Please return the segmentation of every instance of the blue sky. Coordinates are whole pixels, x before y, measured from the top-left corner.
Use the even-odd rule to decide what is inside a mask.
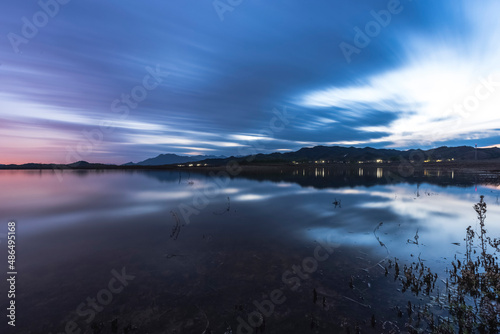
[[[500,143],[498,108],[500,104],[500,2],[407,0],[333,1],[236,0],[108,1],[45,0],[37,1],[3,0],[0,5],[0,122],[0,163],[47,162],[64,163],[80,160],[119,163],[143,160],[161,153],[227,155],[245,154],[254,146],[260,152],[295,150],[305,146],[334,145],[406,148],[464,145],[492,146]]]

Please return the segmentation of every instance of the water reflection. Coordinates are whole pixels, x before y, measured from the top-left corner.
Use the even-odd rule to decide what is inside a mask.
[[[236,317],[246,315],[235,306],[243,305],[247,313],[252,310],[252,301],[283,285],[281,275],[288,268],[309,256],[318,243],[334,242],[342,247],[295,293],[287,295],[288,301],[267,323],[266,333],[279,333],[288,328],[290,333],[302,333],[309,330],[311,299],[313,289],[322,292],[330,311],[313,312],[325,328],[336,329],[342,317],[362,322],[368,315],[360,311],[356,303],[346,304],[345,296],[356,300],[346,281],[361,268],[367,268],[389,255],[405,261],[419,256],[431,267],[442,270],[461,248],[466,226],[475,224],[475,212],[470,208],[483,194],[488,205],[487,227],[491,235],[500,235],[497,176],[427,170],[408,179],[391,179],[391,172],[380,168],[356,168],[334,169],[324,168],[283,170],[268,174],[243,172],[240,177],[217,181],[205,174],[153,171],[113,172],[65,172],[64,182],[60,183],[51,172],[0,171],[0,184],[5,191],[0,193],[2,222],[15,218],[19,227],[19,271],[23,273],[23,287],[17,299],[23,306],[18,316],[31,320],[20,324],[19,332],[61,332],[77,306],[89,296],[95,295],[109,279],[110,269],[125,267],[137,277],[133,284],[101,312],[97,320],[108,324],[120,314],[120,323],[131,322],[143,332],[160,333],[167,329],[182,332],[202,332],[206,323],[201,308],[218,332],[225,332],[226,322],[237,328]],[[385,287],[383,271],[377,273],[372,268],[371,279],[379,278],[377,288],[364,287],[363,304],[378,303],[377,317],[390,317],[392,305],[380,303],[381,296],[391,295],[392,287]],[[419,236],[419,244],[409,243],[417,232]],[[189,213],[189,224],[183,219]]]
[[[315,177],[323,177],[324,179],[325,175],[325,168],[315,168],[314,174],[315,172]]]

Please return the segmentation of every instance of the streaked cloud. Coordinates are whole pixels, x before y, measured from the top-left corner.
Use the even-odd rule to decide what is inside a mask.
[[[404,3],[404,9],[348,64],[338,46],[342,41],[351,42],[354,26],[362,26],[373,19],[369,11],[387,8],[387,0],[360,0],[355,3],[332,1],[312,5],[306,2],[249,2],[237,8],[222,23],[210,3],[188,0],[181,3],[154,1],[147,4],[130,1],[121,1],[119,15],[116,4],[93,1],[68,3],[29,43],[20,45],[20,53],[15,53],[6,37],[0,49],[0,126],[2,163],[21,163],[31,161],[65,163],[68,157],[68,147],[74,149],[88,141],[84,134],[99,129],[103,120],[113,127],[89,153],[80,155],[84,160],[121,163],[143,160],[161,153],[201,153],[237,155],[245,148],[257,147],[259,152],[287,151],[315,145],[344,145],[405,148],[447,145],[494,145],[500,142],[500,123],[497,107],[500,103],[500,44],[499,3],[492,0],[476,3],[471,0],[415,1]],[[157,65],[167,76],[140,104],[125,115],[113,111],[112,102],[131,93]],[[21,34],[23,16],[30,17],[39,7],[34,3],[8,0],[0,3],[0,30],[4,36],[12,32]],[[279,131],[269,131],[274,126],[284,125],[276,118],[275,110],[285,110],[294,117]],[[470,107],[478,93],[483,96],[474,107]]]
[[[417,147],[423,145],[437,145],[461,139],[470,140],[499,137],[500,119],[497,115],[497,107],[500,102],[500,66],[497,60],[500,53],[500,45],[493,43],[492,39],[499,36],[499,26],[491,12],[500,10],[500,5],[489,2],[484,8],[468,1],[456,2],[466,14],[459,23],[467,28],[468,34],[460,30],[438,32],[436,36],[416,34],[407,35],[404,40],[405,46],[404,58],[399,64],[366,76],[357,77],[346,85],[337,85],[308,92],[298,101],[302,106],[322,109],[329,108],[333,117],[340,119],[353,119],[362,125],[353,126],[353,130],[368,134],[366,139],[350,141],[337,140],[329,143],[333,144],[354,145],[386,143],[388,147]],[[364,122],[365,116],[379,112],[388,112],[397,114],[397,118],[385,124],[374,126]],[[388,134],[379,138],[369,138],[372,132]],[[487,46],[488,52],[478,52]]]

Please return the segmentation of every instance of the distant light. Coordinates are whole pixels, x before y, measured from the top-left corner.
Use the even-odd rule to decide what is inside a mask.
[[[270,196],[255,194],[243,194],[245,195],[240,195],[235,197],[234,200],[239,201],[255,201],[267,199]]]

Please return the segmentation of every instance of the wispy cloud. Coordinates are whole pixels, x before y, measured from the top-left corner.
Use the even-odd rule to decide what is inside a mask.
[[[499,36],[499,28],[492,12],[500,11],[500,5],[489,2],[485,7],[463,1],[456,4],[462,6],[463,13],[468,13],[460,22],[470,33],[464,34],[462,30],[438,32],[436,36],[428,35],[409,35],[400,41],[406,45],[403,61],[396,66],[362,77],[356,77],[354,81],[345,85],[338,85],[314,90],[301,97],[298,103],[306,107],[332,110],[332,116],[340,119],[353,118],[362,125],[353,126],[353,130],[367,133],[378,132],[388,133],[385,137],[351,141],[334,141],[339,144],[362,144],[386,142],[393,147],[402,147],[410,145],[435,144],[460,139],[477,139],[499,136],[500,120],[497,109],[500,102],[500,66],[498,61],[500,54],[500,45],[493,43],[493,39]],[[389,112],[397,114],[397,118],[388,124],[373,126],[364,122],[365,116],[376,112]]]
[[[156,2],[148,4],[125,0],[117,16],[115,4],[103,2],[71,2],[16,54],[5,38],[0,53],[0,128],[2,155],[0,162],[64,162],[66,148],[82,140],[82,131],[94,129],[103,120],[113,122],[114,129],[87,160],[119,163],[142,160],[161,153],[209,152],[213,154],[236,155],[243,148],[257,144],[261,152],[292,150],[313,145],[346,145],[386,147],[407,147],[462,144],[494,145],[500,142],[498,107],[500,103],[498,78],[500,53],[500,3],[492,0],[482,1],[480,5],[470,0],[408,1],[400,12],[349,65],[337,45],[342,41],[352,39],[354,26],[360,26],[373,19],[369,11],[387,7],[387,0],[361,0],[354,2],[325,1],[312,6],[306,2],[247,2],[222,23],[209,4],[201,2]],[[143,80],[146,65],[161,64],[169,75],[157,89],[123,120],[111,111],[111,103]],[[0,29],[5,36],[10,32],[21,33],[23,16],[30,16],[38,6],[22,1],[0,2]],[[284,130],[271,136],[265,130],[273,116],[272,109],[279,106],[288,106],[295,117]],[[476,106],[471,107],[479,85],[481,97]]]

